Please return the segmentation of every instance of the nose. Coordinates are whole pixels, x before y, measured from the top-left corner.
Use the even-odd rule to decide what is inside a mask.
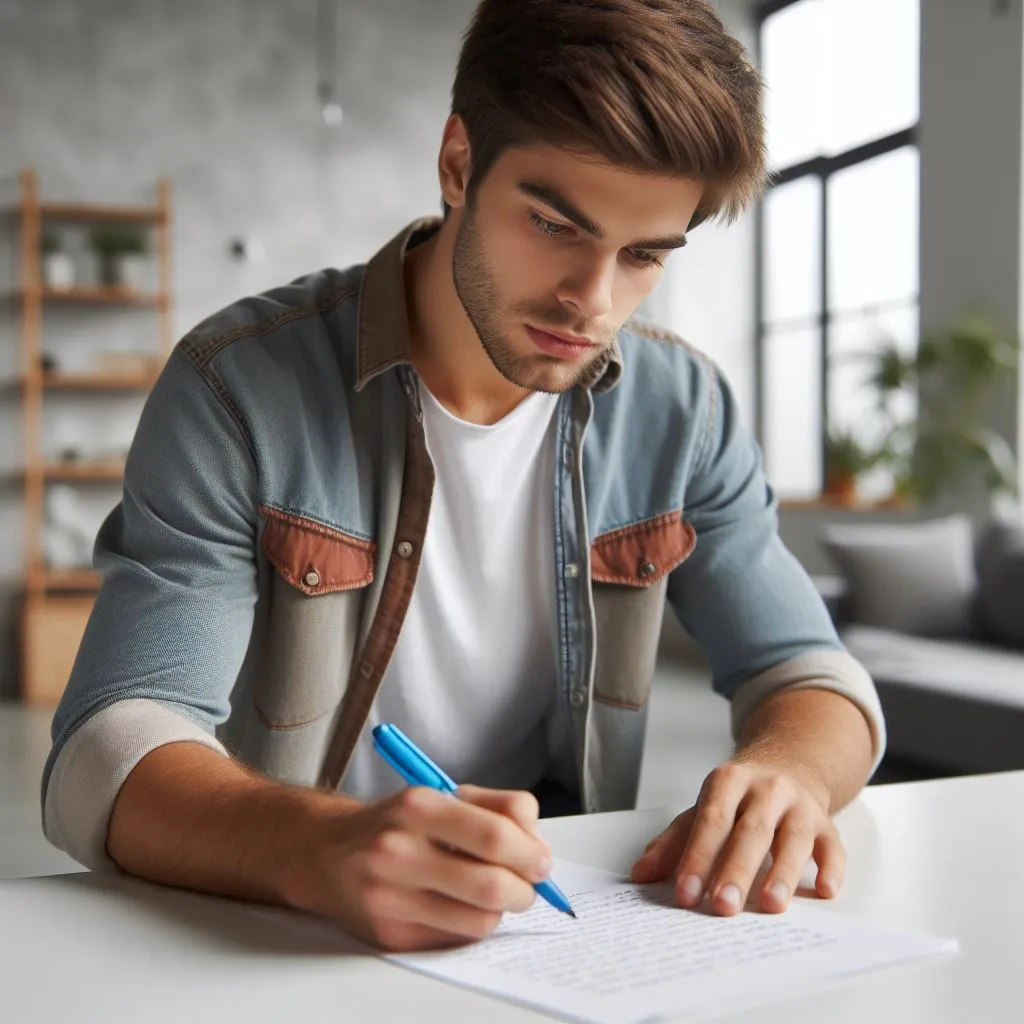
[[[615,259],[600,258],[591,255],[574,268],[562,281],[557,291],[557,297],[563,304],[572,307],[581,319],[590,320],[605,316],[612,311],[616,263]]]

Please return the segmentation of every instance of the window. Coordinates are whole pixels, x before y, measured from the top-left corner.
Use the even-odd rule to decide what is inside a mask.
[[[919,0],[770,0],[759,11],[759,52],[766,87],[765,106],[772,183],[758,214],[757,367],[758,388],[757,423],[768,475],[780,498],[809,499],[820,495],[824,478],[825,436],[829,429],[852,431],[864,442],[872,443],[872,397],[865,383],[865,364],[849,357],[892,342],[912,349],[917,344],[919,175],[916,130],[919,113]],[[887,481],[873,482],[880,494],[887,490]]]

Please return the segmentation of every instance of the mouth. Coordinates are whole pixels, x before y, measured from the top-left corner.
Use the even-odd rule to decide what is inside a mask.
[[[536,328],[526,324],[526,330],[534,344],[545,353],[561,359],[571,360],[580,358],[595,347],[594,343],[582,337],[559,333]]]

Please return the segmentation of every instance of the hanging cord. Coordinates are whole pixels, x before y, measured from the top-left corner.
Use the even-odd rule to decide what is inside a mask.
[[[337,78],[337,0],[318,0],[316,24],[317,32],[317,72],[318,80],[317,93],[321,103],[321,113],[325,122],[332,127],[337,127],[343,119],[342,109],[336,98]]]

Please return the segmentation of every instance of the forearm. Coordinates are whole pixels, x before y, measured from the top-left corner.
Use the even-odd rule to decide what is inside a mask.
[[[301,862],[310,831],[317,819],[360,805],[355,801],[328,793],[284,785],[256,774],[198,743],[180,742],[161,746],[144,757],[126,778],[114,805],[107,832],[107,853],[125,871],[159,883],[239,898],[279,904],[288,904],[297,865]]]
[[[823,689],[780,690],[763,700],[745,719],[737,743],[735,761],[775,766],[797,776],[813,790],[829,814],[834,814],[854,798],[867,781],[872,765],[872,741],[870,728],[863,712],[851,701],[839,694]]]

